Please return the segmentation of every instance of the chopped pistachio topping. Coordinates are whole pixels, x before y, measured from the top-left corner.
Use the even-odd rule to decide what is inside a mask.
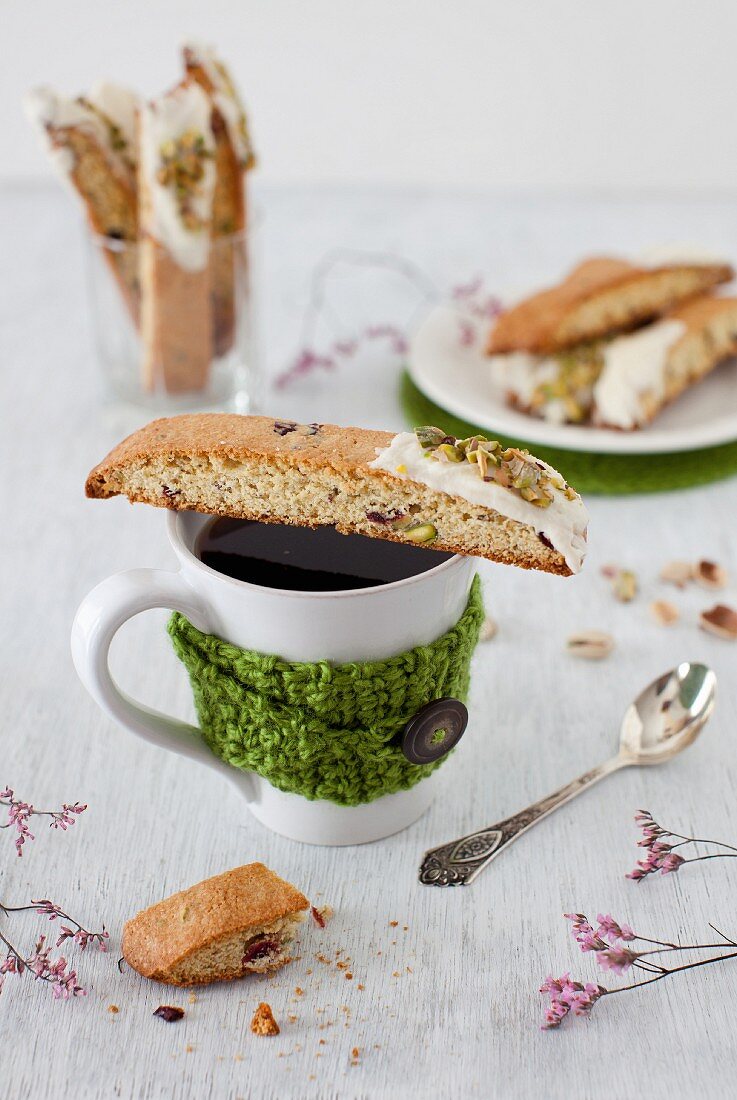
[[[128,141],[120,127],[104,112],[95,103],[83,96],[79,96],[76,101],[93,113],[102,123],[106,129],[110,146],[121,158],[131,170],[135,170],[135,162],[130,150]]]
[[[535,389],[530,400],[530,411],[539,412],[553,402],[562,404],[567,422],[580,423],[589,420],[593,405],[593,388],[604,366],[604,340],[563,351],[554,357],[558,373],[552,378],[540,383]]]
[[[206,146],[204,134],[190,128],[176,138],[165,141],[160,147],[160,166],[157,173],[157,180],[162,186],[172,188],[175,194],[183,224],[191,231],[197,231],[205,228],[207,222],[193,209],[193,201],[201,192],[203,179],[205,172],[205,161],[212,158],[213,154]]]
[[[479,435],[463,439],[448,436],[439,428],[432,426],[423,426],[415,429],[415,434],[428,459],[444,462],[461,463],[468,462],[476,465],[480,477],[487,482],[494,481],[506,488],[517,492],[520,497],[538,507],[546,508],[553,502],[555,489],[561,491],[568,500],[575,500],[577,495],[559,474],[548,470],[525,450],[511,447],[506,449],[497,441],[490,441]]]

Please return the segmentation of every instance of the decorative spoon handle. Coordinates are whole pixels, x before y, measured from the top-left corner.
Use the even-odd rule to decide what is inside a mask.
[[[495,857],[534,824],[603,778],[626,764],[626,760],[617,756],[577,778],[553,793],[514,815],[495,824],[464,837],[444,844],[426,852],[420,868],[419,879],[422,884],[441,887],[469,885]]]

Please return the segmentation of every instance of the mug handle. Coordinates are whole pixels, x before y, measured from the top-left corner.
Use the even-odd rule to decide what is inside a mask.
[[[83,600],[77,611],[72,628],[71,643],[73,662],[82,683],[101,709],[132,733],[153,744],[213,768],[234,783],[248,802],[258,801],[253,773],[232,767],[219,759],[207,746],[198,727],[170,717],[136,702],[119,689],[112,677],[109,666],[109,648],[118,629],[130,618],[148,609],[165,608],[181,612],[200,630],[208,631],[206,608],[199,597],[179,573],[155,569],[137,569],[116,574],[99,583]]]

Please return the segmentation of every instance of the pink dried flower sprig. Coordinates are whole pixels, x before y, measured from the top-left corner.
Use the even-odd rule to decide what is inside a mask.
[[[8,807],[8,821],[4,824],[0,825],[0,829],[15,828],[15,846],[19,857],[23,855],[23,846],[27,840],[35,840],[35,835],[31,833],[28,823],[32,817],[51,817],[50,828],[65,830],[75,823],[76,817],[87,809],[87,805],[76,802],[72,804],[63,804],[61,810],[37,810],[31,804],[15,798],[13,789],[7,787],[0,791],[0,805]]]
[[[25,958],[21,954],[1,932],[0,941],[5,945],[7,952],[5,959],[0,962],[0,993],[7,975],[31,973],[35,980],[43,980],[51,985],[54,998],[66,1000],[74,997],[86,995],[86,990],[79,984],[77,972],[73,970],[67,970],[67,960],[62,956],[55,960],[50,958],[50,948],[45,947],[45,936],[40,936],[31,955]]]
[[[451,288],[451,298],[457,303],[462,304],[467,311],[474,316],[488,321],[492,320],[500,314],[503,308],[501,300],[496,294],[491,293],[485,285],[482,275],[478,275],[467,284],[459,284]]]
[[[302,321],[298,351],[291,363],[275,380],[275,389],[284,389],[293,382],[319,371],[333,371],[356,355],[361,348],[372,342],[384,341],[393,356],[404,357],[409,349],[407,333],[411,329],[416,310],[403,328],[391,323],[379,323],[371,325],[351,336],[338,335],[339,320],[328,299],[328,284],[337,269],[344,266],[384,271],[394,276],[399,275],[417,294],[421,309],[440,302],[444,296],[421,268],[406,258],[390,253],[365,252],[349,249],[334,249],[320,260],[311,274],[309,299]],[[502,301],[487,289],[481,276],[477,276],[469,282],[450,287],[449,297],[458,308],[459,342],[461,346],[471,346],[477,342],[480,330],[502,311]],[[316,348],[318,325],[325,325],[335,336],[322,351]]]
[[[85,989],[79,984],[77,971],[67,969],[68,965],[63,955],[54,961],[50,956],[51,946],[46,946],[46,936],[38,937],[33,953],[25,957],[4,934],[0,933],[0,941],[6,948],[5,958],[0,961],[0,993],[7,974],[32,974],[36,980],[43,980],[51,984],[54,999],[63,999],[86,995]],[[8,906],[0,901],[0,909],[6,916],[17,912],[32,911],[53,921],[60,920],[60,932],[53,947],[57,947],[69,940],[83,951],[90,945],[96,945],[100,951],[107,952],[109,934],[103,924],[101,932],[91,932],[49,899],[40,899],[23,906]]]
[[[275,387],[282,390],[295,381],[318,371],[332,371],[355,356],[361,347],[370,342],[387,341],[390,352],[398,357],[406,354],[408,345],[405,330],[391,323],[376,323],[351,336],[337,333],[341,323],[328,299],[328,286],[337,269],[344,267],[382,271],[399,276],[416,291],[421,305],[440,301],[440,292],[419,267],[407,259],[391,253],[364,252],[359,250],[341,248],[331,250],[316,264],[310,279],[309,299],[302,320],[298,351],[292,362],[275,380]],[[326,326],[335,335],[324,350],[317,350],[317,330],[320,325]]]
[[[661,956],[676,952],[699,951],[722,949],[726,946],[737,949],[737,943],[710,924],[722,942],[684,945],[641,936],[609,915],[598,915],[596,928],[583,913],[564,914],[572,923],[571,931],[583,952],[593,952],[601,969],[620,974],[633,969],[650,976],[625,986],[610,989],[595,983],[583,983],[571,980],[568,972],[559,978],[547,977],[539,992],[548,994],[550,999],[543,1025],[544,1029],[557,1028],[570,1013],[576,1016],[588,1016],[595,1003],[603,997],[651,984],[673,974],[716,962],[737,957],[737,950],[673,967],[664,966]],[[651,946],[639,951],[624,945],[635,941]]]
[[[352,339],[334,341],[325,352],[318,352],[308,347],[303,348],[297,355],[290,366],[276,378],[275,385],[277,389],[283,389],[293,381],[306,376],[317,370],[335,371],[342,363],[354,357],[361,346],[373,341],[386,340],[392,354],[400,356],[406,354],[408,346],[405,334],[396,326],[386,324],[369,327]]]
[[[717,858],[734,858],[737,854],[737,849],[722,842],[686,836],[663,828],[654,819],[650,811],[640,810],[634,817],[643,835],[637,846],[646,849],[646,855],[626,877],[639,882],[650,875],[659,872],[663,874],[677,872],[684,864]],[[726,850],[702,855],[687,856],[675,851],[689,845],[712,845]]]
[[[576,981],[571,981],[569,973],[566,973],[559,978],[547,977],[540,989],[540,993],[549,993],[550,1003],[545,1012],[544,1029],[557,1028],[569,1013],[578,1016],[588,1016],[597,1000],[608,992],[604,987],[594,983],[583,984]]]
[[[8,906],[0,901],[0,909],[7,915],[14,913],[26,911],[34,911],[39,915],[48,917],[49,921],[64,920],[70,923],[60,925],[61,930],[55,944],[56,948],[70,938],[82,951],[91,945],[97,945],[102,952],[107,951],[109,935],[103,924],[102,932],[92,932],[86,929],[77,921],[49,899],[32,899],[30,904],[21,906]]]

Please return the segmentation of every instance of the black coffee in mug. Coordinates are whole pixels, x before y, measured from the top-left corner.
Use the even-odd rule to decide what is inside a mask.
[[[222,574],[260,586],[295,591],[337,591],[372,587],[412,577],[433,568],[450,558],[452,554],[400,544],[356,534],[344,535],[328,525],[314,529],[217,517],[203,529],[197,540],[196,554],[205,565]]]

